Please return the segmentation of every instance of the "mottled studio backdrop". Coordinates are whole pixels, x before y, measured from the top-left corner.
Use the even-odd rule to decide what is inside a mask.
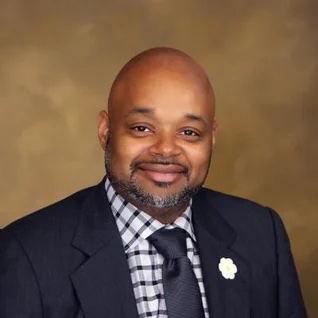
[[[61,198],[78,189],[98,182],[103,176],[103,155],[96,138],[97,112],[106,106],[108,91],[112,80],[124,62],[137,52],[153,46],[173,46],[186,51],[203,64],[212,80],[217,96],[217,115],[220,125],[215,153],[207,185],[228,193],[244,196],[275,208],[283,218],[290,235],[306,301],[311,317],[318,317],[318,242],[317,188],[318,106],[318,0],[218,0],[66,0],[62,1],[0,0],[0,219],[0,227],[21,216]]]

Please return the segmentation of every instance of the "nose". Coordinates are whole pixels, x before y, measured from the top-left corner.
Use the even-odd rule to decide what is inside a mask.
[[[157,135],[155,140],[150,149],[151,154],[157,156],[164,158],[174,157],[180,155],[181,151],[180,147],[177,143],[176,136],[172,134],[166,133],[162,133]]]

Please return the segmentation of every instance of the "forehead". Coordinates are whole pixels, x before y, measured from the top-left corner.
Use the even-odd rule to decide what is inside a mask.
[[[166,69],[153,71],[133,72],[123,80],[119,84],[114,93],[115,97],[113,99],[114,105],[112,105],[113,109],[121,118],[128,115],[145,114],[150,114],[146,112],[135,112],[134,109],[151,109],[151,114],[158,117],[167,117],[170,119],[184,116],[186,114],[203,117],[206,121],[213,120],[214,114],[214,98],[213,93],[207,82],[200,78],[195,74]]]

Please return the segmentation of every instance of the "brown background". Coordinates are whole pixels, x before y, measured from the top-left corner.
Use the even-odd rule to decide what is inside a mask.
[[[154,46],[173,46],[186,51],[203,64],[212,80],[217,96],[217,114],[220,124],[217,145],[207,185],[228,193],[244,196],[275,208],[283,218],[290,235],[306,302],[311,317],[318,317],[317,276],[318,253],[317,248],[317,157],[318,9],[316,0],[268,0],[248,1],[226,0],[112,0],[62,1],[0,0],[0,165],[1,169],[0,192],[1,205],[0,228],[21,216],[63,197],[80,188],[98,182],[103,176],[103,155],[96,138],[96,120],[98,111],[105,107],[109,86],[122,64],[138,51]]]

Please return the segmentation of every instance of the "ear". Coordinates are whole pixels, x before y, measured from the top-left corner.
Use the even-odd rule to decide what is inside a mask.
[[[219,125],[219,123],[215,120],[214,120],[212,128],[212,149],[214,149],[216,141],[216,133],[218,129]]]
[[[107,112],[104,110],[100,112],[98,118],[98,134],[99,142],[104,151],[105,151],[108,137],[109,131],[109,118]]]

